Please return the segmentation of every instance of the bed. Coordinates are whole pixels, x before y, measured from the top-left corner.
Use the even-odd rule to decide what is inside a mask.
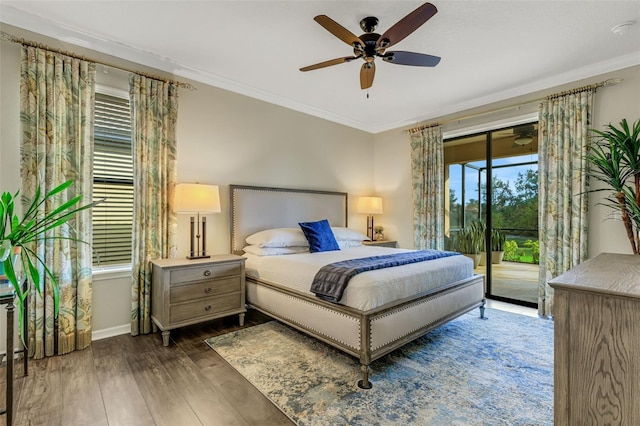
[[[297,228],[299,223],[327,219],[332,228],[348,229],[348,194],[341,192],[272,188],[238,185],[231,185],[231,252],[246,256],[246,285],[248,305],[270,316],[359,359],[363,375],[357,386],[364,389],[371,388],[370,363],[437,327],[475,308],[480,309],[480,318],[484,318],[485,298],[484,275],[475,275],[469,259],[461,255],[387,269],[406,269],[407,278],[401,278],[403,291],[370,301],[357,292],[376,287],[377,280],[385,280],[379,275],[390,274],[387,270],[365,272],[354,277],[349,284],[339,304],[320,299],[308,290],[308,281],[324,261],[335,261],[349,256],[360,257],[404,250],[378,247],[343,247],[338,252],[306,253],[276,256],[260,256],[243,251],[248,237],[261,231],[282,228]],[[434,279],[408,278],[425,265]],[[304,267],[295,266],[296,259],[302,260]]]

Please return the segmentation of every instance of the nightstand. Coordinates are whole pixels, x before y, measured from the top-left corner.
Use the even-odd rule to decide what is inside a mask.
[[[396,248],[397,246],[397,241],[383,240],[380,240],[376,241],[363,241],[363,245],[374,246],[383,247],[387,247]]]
[[[240,326],[244,325],[245,307],[245,258],[234,255],[215,255],[210,258],[193,260],[181,259],[161,259],[152,261],[152,312],[151,316],[154,332],[159,328],[162,332],[163,345],[168,347],[170,330],[180,327],[239,313]]]

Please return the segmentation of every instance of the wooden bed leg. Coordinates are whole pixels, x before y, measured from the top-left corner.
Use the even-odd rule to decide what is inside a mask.
[[[482,303],[479,308],[480,310],[480,319],[486,320],[489,318],[485,316],[485,312],[486,298],[483,298]]]
[[[367,365],[361,365],[361,369],[363,374],[363,379],[358,381],[358,386],[362,389],[371,389],[373,384],[369,381],[368,377],[369,373],[369,366]]]

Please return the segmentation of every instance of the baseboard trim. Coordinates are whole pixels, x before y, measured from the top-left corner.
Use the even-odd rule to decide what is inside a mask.
[[[92,341],[102,340],[103,339],[120,335],[127,334],[131,332],[131,325],[129,324],[124,325],[95,331],[92,332]]]

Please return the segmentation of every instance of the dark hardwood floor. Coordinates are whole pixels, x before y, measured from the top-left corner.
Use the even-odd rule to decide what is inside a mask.
[[[234,316],[171,331],[171,346],[163,348],[160,333],[134,337],[123,335],[93,342],[90,348],[65,355],[29,362],[29,376],[23,377],[21,363],[16,361],[15,402],[14,425],[70,426],[75,425],[151,425],[186,426],[195,425],[293,425],[291,421],[214,351],[204,343],[203,339],[238,329],[238,316]],[[245,327],[265,322],[268,318],[251,309],[247,314]],[[0,374],[0,406],[5,400],[4,365]],[[5,415],[1,415],[0,424],[5,425]]]

